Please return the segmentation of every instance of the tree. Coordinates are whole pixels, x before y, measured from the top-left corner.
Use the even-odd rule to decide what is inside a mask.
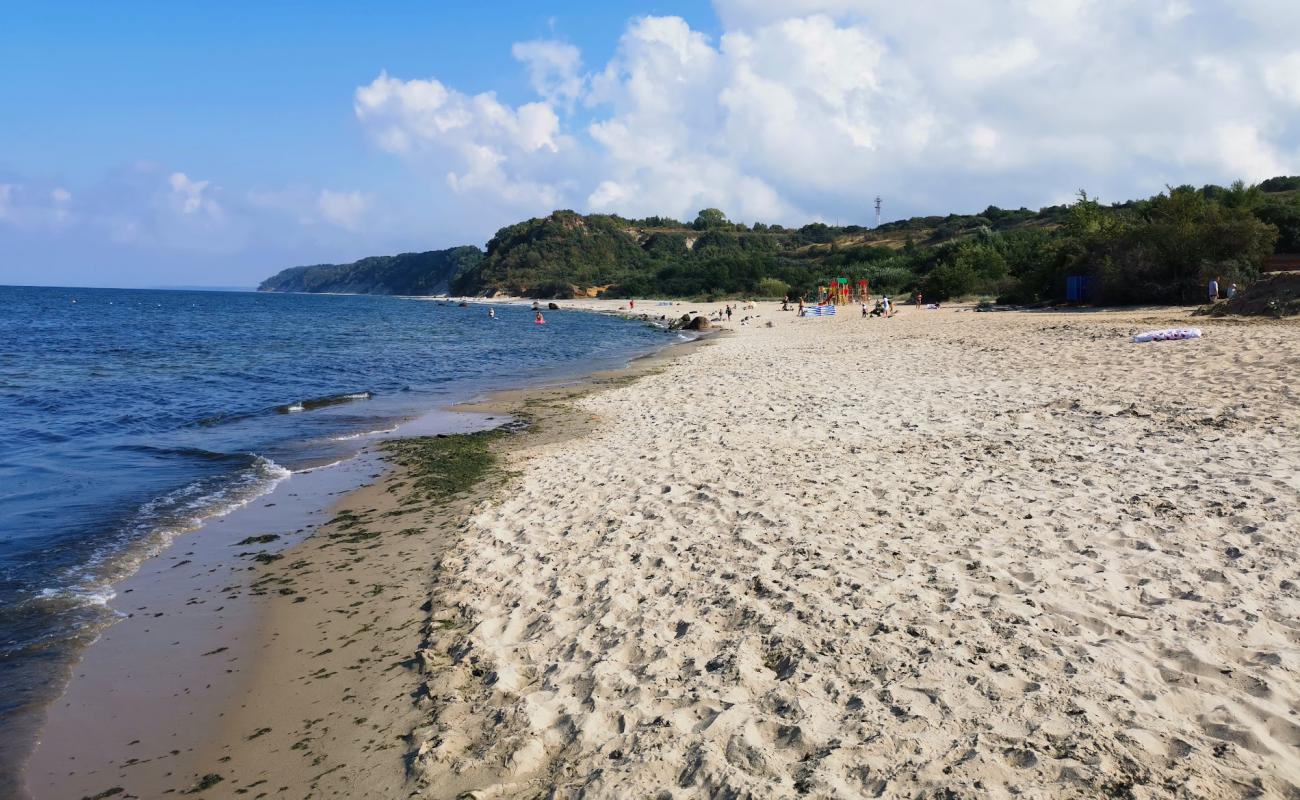
[[[1267,201],[1255,210],[1255,214],[1261,221],[1271,224],[1278,229],[1279,234],[1276,246],[1277,253],[1300,253],[1300,196],[1291,198],[1288,202],[1276,200]]]
[[[969,264],[960,260],[955,260],[941,264],[929,273],[924,280],[922,286],[924,294],[936,300],[944,300],[970,294],[974,291],[978,277]]]
[[[701,231],[720,228],[724,227],[728,225],[728,221],[725,215],[721,210],[714,208],[707,208],[700,211],[692,225],[695,230]]]

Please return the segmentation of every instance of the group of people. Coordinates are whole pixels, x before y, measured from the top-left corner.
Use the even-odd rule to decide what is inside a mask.
[[[534,324],[545,324],[545,320],[538,304],[534,301],[532,308],[535,314]],[[496,319],[497,315],[494,307],[489,307],[488,312],[488,317],[491,319]]]
[[[892,317],[897,311],[894,304],[891,300],[888,295],[884,295],[877,300],[873,308],[869,311],[867,301],[861,302],[861,314],[863,317],[876,316],[887,318]]]
[[[1209,280],[1208,289],[1208,301],[1212,304],[1218,301],[1221,297],[1220,280],[1217,276]],[[1238,292],[1238,288],[1236,283],[1231,283],[1224,292],[1226,299],[1230,300],[1235,299]]]
[[[897,304],[887,295],[883,295],[875,300],[874,305],[869,306],[871,298],[869,294],[860,301],[861,313],[863,317],[881,317],[888,318],[894,316],[897,312]],[[918,291],[912,294],[912,302],[917,310],[921,310],[924,306],[923,295]],[[796,312],[799,317],[805,316],[805,305],[802,296],[798,301]],[[787,295],[782,302],[782,311],[790,311],[790,299]],[[928,307],[937,309],[939,304],[932,304]]]

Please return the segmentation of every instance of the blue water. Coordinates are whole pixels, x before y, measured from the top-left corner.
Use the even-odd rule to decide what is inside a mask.
[[[6,738],[6,724],[56,692],[75,648],[107,621],[111,582],[124,576],[139,559],[204,518],[259,495],[289,472],[344,458],[356,450],[356,434],[390,427],[415,413],[500,388],[611,366],[674,341],[676,335],[621,319],[576,312],[552,312],[541,327],[523,307],[499,307],[494,321],[483,308],[382,297],[0,287],[0,591],[0,738]]]

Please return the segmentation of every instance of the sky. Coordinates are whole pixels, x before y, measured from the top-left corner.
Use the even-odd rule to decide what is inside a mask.
[[[82,2],[0,0],[0,285],[249,287],[283,267],[486,242],[499,227],[558,209],[691,219],[700,208],[717,207],[741,222],[872,224],[874,196],[884,197],[884,219],[1066,202],[1081,188],[1107,202],[1151,195],[1169,185],[1250,181],[1300,172],[1300,4],[1292,0],[771,0],[548,2]]]

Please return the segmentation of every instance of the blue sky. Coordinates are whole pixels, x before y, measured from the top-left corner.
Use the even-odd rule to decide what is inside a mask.
[[[535,2],[406,2],[371,4],[348,2],[95,2],[7,3],[0,32],[0,101],[7,110],[0,158],[5,167],[73,181],[111,165],[146,160],[183,165],[191,172],[242,181],[319,180],[324,161],[339,178],[364,179],[391,165],[368,150],[351,109],[352,92],[382,70],[418,78],[431,74],[467,92],[496,91],[505,102],[520,103],[530,98],[527,79],[510,55],[511,42],[545,38],[565,38],[601,60],[608,59],[629,17],[649,13],[678,14],[706,29],[716,22],[710,7],[687,3],[539,4]]]
[[[886,217],[1058,202],[1082,187],[1113,200],[1156,192],[1166,183],[1251,180],[1300,168],[1300,10],[1290,1],[1090,0],[993,0],[980,6],[948,0],[915,10],[876,0],[553,3],[23,3],[3,1],[0,13],[0,282],[84,285],[249,285],[283,266],[485,241],[499,226],[556,208],[689,217],[711,204],[742,220],[867,222],[870,196],[886,195]]]

